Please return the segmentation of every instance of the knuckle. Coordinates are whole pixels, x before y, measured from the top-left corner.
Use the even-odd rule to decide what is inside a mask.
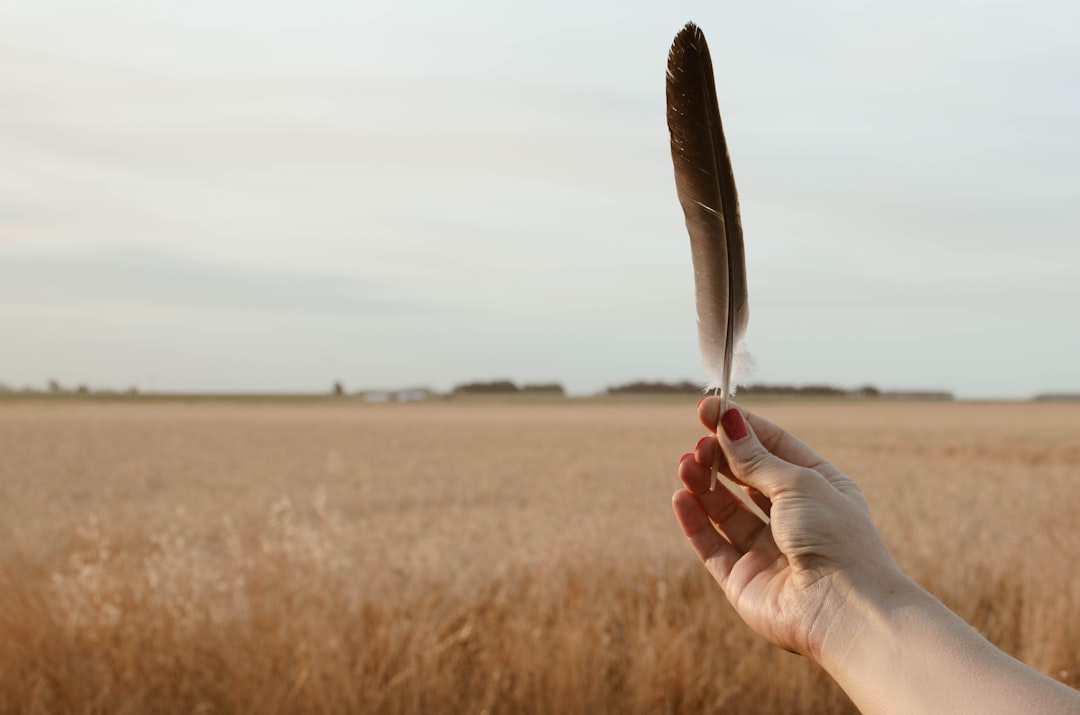
[[[757,445],[739,460],[742,471],[751,474],[759,473],[766,469],[772,461],[772,456],[762,445]]]

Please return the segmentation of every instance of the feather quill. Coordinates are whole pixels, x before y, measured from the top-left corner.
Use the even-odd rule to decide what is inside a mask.
[[[719,112],[711,59],[704,35],[696,25],[689,23],[677,34],[669,53],[667,73],[667,115],[676,185],[690,239],[694,274],[700,350],[708,382],[707,388],[720,393],[722,415],[735,385],[734,369],[739,357],[749,318],[743,239],[735,181]],[[710,489],[715,489],[717,465],[714,459]]]

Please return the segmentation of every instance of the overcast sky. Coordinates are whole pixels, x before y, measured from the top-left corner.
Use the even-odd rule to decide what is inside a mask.
[[[758,365],[752,381],[953,390],[961,397],[1019,397],[1080,388],[1080,5],[1069,2],[760,3],[494,2],[305,2],[8,0],[0,9],[0,381],[13,387],[47,382],[174,391],[322,391],[339,379],[350,389],[423,385],[443,390],[466,380],[560,381],[577,394],[632,380],[703,380],[697,346],[689,246],[674,188],[664,113],[664,75],[669,42],[685,20],[697,20],[709,39],[743,212],[751,315],[747,344]]]

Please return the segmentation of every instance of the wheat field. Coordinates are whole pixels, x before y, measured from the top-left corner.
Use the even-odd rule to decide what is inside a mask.
[[[823,713],[854,712],[843,693],[806,660],[765,645],[743,626],[683,542],[669,509],[677,459],[701,436],[691,401],[619,403],[248,404],[233,402],[2,402],[0,406],[0,707],[2,713]],[[905,569],[1001,647],[1072,686],[1080,685],[1080,545],[1072,527],[1080,511],[1080,405],[866,402],[769,402],[750,406],[804,438],[859,481],[894,555]]]

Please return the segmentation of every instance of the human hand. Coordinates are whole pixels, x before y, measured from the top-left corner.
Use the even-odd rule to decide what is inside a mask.
[[[867,505],[854,482],[785,430],[736,406],[724,413],[716,439],[708,436],[680,460],[678,472],[685,486],[672,497],[675,513],[682,530],[739,615],[752,629],[778,646],[811,657],[834,678],[863,713],[1045,713],[1080,712],[1080,693],[1003,653],[898,569],[872,522]],[[707,491],[718,438],[721,449],[720,470],[770,517],[766,523],[724,487]],[[720,400],[712,396],[699,403],[698,416],[707,429],[716,429]]]
[[[734,405],[722,418],[717,436],[722,449],[718,470],[735,481],[769,518],[767,524],[720,483],[715,491],[709,492],[710,471],[717,443],[710,435],[680,460],[678,471],[685,488],[675,493],[672,506],[684,533],[743,621],[772,643],[822,662],[822,649],[831,643],[840,648],[859,621],[858,604],[881,599],[913,585],[895,564],[872,521],[864,498],[853,481],[792,435],[773,424]],[[715,433],[719,416],[720,398],[708,397],[699,403],[698,416],[704,426]]]

